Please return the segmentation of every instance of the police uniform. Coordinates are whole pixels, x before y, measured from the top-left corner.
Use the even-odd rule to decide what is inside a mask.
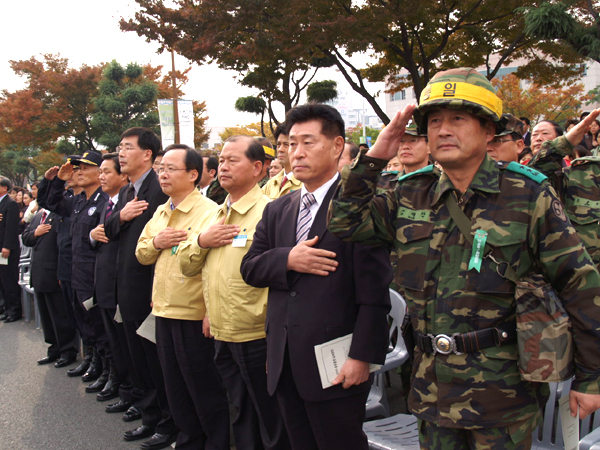
[[[97,250],[92,248],[89,240],[90,232],[98,225],[102,211],[106,208],[107,196],[99,186],[88,199],[84,190],[74,197],[68,197],[64,195],[65,182],[56,176],[50,183],[47,199],[47,209],[65,217],[69,217],[71,222],[70,232],[72,237],[72,266],[71,281],[74,294],[74,302],[73,307],[77,324],[82,336],[82,340],[85,346],[92,346],[103,358],[109,351],[108,343],[103,324],[98,308],[85,309],[83,302],[93,296],[94,288],[94,275]],[[97,365],[101,372],[101,364]],[[86,163],[82,156],[81,162]],[[95,378],[91,376],[90,381]]]

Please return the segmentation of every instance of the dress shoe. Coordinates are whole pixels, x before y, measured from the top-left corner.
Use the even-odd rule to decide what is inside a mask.
[[[17,321],[21,319],[21,317],[15,316],[9,316],[4,319],[4,323],[9,323]]]
[[[60,368],[65,367],[72,364],[76,361],[76,355],[72,355],[65,358],[66,357],[61,357],[54,365],[55,368]]]
[[[55,361],[60,358],[55,356],[51,357],[52,356],[47,356],[43,358],[38,360],[37,363],[39,365],[44,365],[49,364]]]
[[[131,404],[132,403],[121,400],[118,401],[118,402],[108,405],[105,408],[105,412],[110,413],[121,413],[127,411],[131,405]]]
[[[155,433],[150,439],[144,442],[140,445],[141,449],[146,450],[159,450],[167,447],[177,440],[177,434],[165,434]]]
[[[120,383],[114,381],[110,379],[109,380],[104,387],[101,392],[97,393],[96,399],[101,402],[113,399],[119,396],[119,389]]]
[[[136,407],[135,406],[131,406],[125,413],[122,417],[122,421],[129,422],[133,421],[142,419],[142,414],[140,410]]]
[[[93,381],[99,378],[103,371],[102,361],[99,354],[95,348],[93,348],[93,355],[92,360],[88,369],[82,376],[82,382],[88,382]]]
[[[70,377],[76,377],[81,376],[87,372],[88,368],[89,368],[90,362],[84,359],[76,368],[68,370],[66,374]]]
[[[95,382],[85,387],[85,392],[88,393],[97,393],[103,390],[108,381],[108,376],[104,376],[104,374],[102,374]]]
[[[136,428],[125,432],[123,435],[124,440],[128,441],[132,441],[146,438],[153,435],[155,430],[155,427],[144,425],[142,425]]]

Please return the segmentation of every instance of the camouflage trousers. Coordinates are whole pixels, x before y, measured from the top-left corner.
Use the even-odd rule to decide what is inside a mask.
[[[452,428],[440,427],[433,423],[418,419],[420,447],[427,450],[530,450],[532,445],[531,420],[516,423],[507,427],[472,429]],[[530,431],[523,438],[522,427],[527,427]],[[519,440],[514,443],[514,439]]]

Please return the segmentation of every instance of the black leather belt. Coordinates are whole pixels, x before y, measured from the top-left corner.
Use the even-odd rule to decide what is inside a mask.
[[[422,351],[428,354],[447,354],[454,353],[458,355],[478,351],[485,348],[507,344],[516,342],[517,338],[516,328],[514,324],[511,325],[505,324],[498,327],[485,329],[461,334],[457,333],[450,335],[440,334],[436,336],[429,334],[425,335],[419,332],[414,332],[415,336],[416,346]]]

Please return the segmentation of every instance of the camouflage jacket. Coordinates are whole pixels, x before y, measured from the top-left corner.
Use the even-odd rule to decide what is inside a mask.
[[[394,190],[400,176],[401,176],[405,173],[403,171],[399,173],[398,171],[383,171],[379,179],[377,186],[377,193],[379,194],[389,190],[393,191]]]
[[[458,194],[447,176],[429,167],[399,181],[395,191],[374,196],[379,172],[386,162],[362,154],[353,166],[344,169],[341,186],[330,207],[330,232],[343,239],[370,244],[383,242],[394,243],[398,252],[398,279],[406,298],[415,330],[435,335],[461,333],[493,327],[515,320],[514,283],[500,276],[490,258],[484,258],[480,271],[467,269],[473,250],[452,220],[444,201],[446,195]],[[507,163],[496,163],[486,156],[468,190],[460,197],[459,204],[472,223],[472,233],[481,228],[488,232],[487,240],[497,261],[508,262],[520,277],[533,271],[544,274],[561,295],[566,309],[573,320],[577,370],[573,389],[588,393],[600,393],[600,276],[565,215],[561,203],[547,181],[541,183],[530,178],[541,177],[537,171],[527,175],[507,170]],[[519,421],[528,422],[528,430],[539,420],[539,412],[546,399],[548,388],[545,383],[532,383],[521,380],[517,365],[518,351],[515,343],[460,355],[426,354],[416,349],[409,405],[415,416],[446,427],[467,428],[508,426]],[[523,173],[531,170],[518,165]]]
[[[569,154],[573,147],[565,137],[560,137],[554,140],[544,144],[542,148],[527,165],[530,166],[550,177],[552,183],[564,204],[568,216],[587,250],[598,267],[600,267],[600,157],[587,157],[574,160],[570,167],[563,167],[563,157]]]
[[[209,185],[206,196],[211,200],[218,204],[222,204],[227,196],[228,194],[221,185],[217,177],[216,176],[212,182]]]

